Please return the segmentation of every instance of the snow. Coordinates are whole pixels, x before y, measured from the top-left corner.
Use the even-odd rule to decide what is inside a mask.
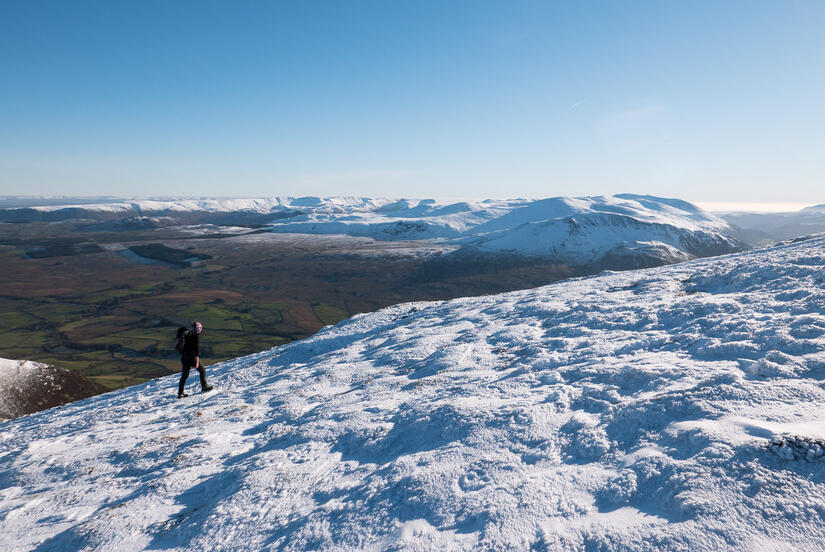
[[[100,393],[104,388],[77,373],[46,364],[24,360],[13,360],[0,358],[0,419],[13,418]]]
[[[248,198],[240,199],[228,198],[166,199],[139,199],[120,201],[109,201],[97,203],[58,204],[26,207],[34,211],[51,212],[66,209],[79,209],[91,211],[110,212],[114,213],[135,211],[140,213],[201,211],[208,212],[225,212],[242,211],[265,212],[278,211],[282,206],[281,198]]]
[[[645,266],[676,262],[699,256],[732,252],[744,248],[733,236],[733,230],[725,221],[681,200],[631,194],[619,194],[614,196],[487,200],[365,198],[361,197],[303,198],[278,197],[249,199],[230,199],[210,198],[194,199],[138,200],[87,205],[37,206],[31,209],[47,212],[75,209],[128,214],[201,212],[212,213],[247,213],[273,215],[268,227],[272,233],[322,235],[345,235],[385,241],[425,240],[462,246],[475,253],[503,253],[542,257],[566,264],[609,267]],[[618,258],[632,261],[609,262]],[[71,210],[67,216],[79,216]]]
[[[807,214],[825,214],[825,204],[820,205],[816,205],[807,207],[802,209],[800,213]]]
[[[825,236],[796,243],[654,269],[603,274],[500,295],[401,305],[350,319],[305,340],[207,368],[218,391],[175,401],[176,377],[172,376],[0,424],[0,549],[71,550],[649,550],[821,550],[825,530]]]
[[[19,415],[20,407],[16,389],[27,385],[28,380],[44,376],[47,371],[47,365],[30,361],[15,360],[0,358],[0,419],[14,415]]]
[[[315,198],[311,206],[304,201],[304,215],[276,221],[272,225],[273,231],[316,233],[346,233],[391,239],[395,236],[406,236],[451,238],[512,229],[528,223],[610,214],[620,217],[629,217],[643,223],[675,226],[693,231],[727,231],[730,227],[723,220],[711,215],[684,201],[629,194],[581,198],[562,197],[536,200],[515,199],[503,200],[465,201],[454,203],[438,200],[399,200],[388,203],[379,200],[343,203],[333,198],[323,200]],[[297,209],[298,203],[294,200],[289,206]]]
[[[40,388],[46,385],[57,383],[55,376],[50,366],[42,363],[24,360],[15,360],[0,358],[0,419],[15,417],[25,413],[28,405],[27,396],[31,388]]]

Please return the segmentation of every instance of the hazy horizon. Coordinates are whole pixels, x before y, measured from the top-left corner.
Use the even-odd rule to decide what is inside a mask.
[[[812,1],[644,2],[416,2],[206,3],[190,1],[125,3],[93,2],[8,2],[0,5],[0,55],[5,85],[0,90],[0,194],[166,196],[268,195],[271,189],[290,196],[502,196],[542,197],[602,195],[625,191],[708,203],[731,202],[820,204],[825,175],[825,35],[821,32],[825,3]]]
[[[272,194],[265,196],[87,196],[65,195],[33,195],[10,195],[0,196],[0,208],[18,207],[39,205],[43,206],[52,205],[70,204],[74,201],[88,203],[97,201],[106,202],[113,202],[135,200],[160,200],[235,199],[254,199],[270,197],[290,197],[285,194]],[[805,208],[821,205],[814,203],[766,202],[698,202],[683,198],[675,198],[687,201],[708,212],[715,213],[743,212],[758,213],[790,213],[799,211]],[[434,196],[430,197],[394,196],[376,196],[391,199],[404,199],[419,200],[432,199],[446,201],[477,201],[503,199],[511,199],[503,196],[491,197],[466,197]],[[542,198],[524,198],[528,199],[544,199]]]

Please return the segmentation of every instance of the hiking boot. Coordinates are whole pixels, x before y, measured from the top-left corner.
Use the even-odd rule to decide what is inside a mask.
[[[202,392],[207,392],[213,390],[213,386],[209,385],[205,385],[207,386],[203,387]]]
[[[179,399],[183,398],[188,396],[188,394],[184,393],[179,393],[177,397]]]

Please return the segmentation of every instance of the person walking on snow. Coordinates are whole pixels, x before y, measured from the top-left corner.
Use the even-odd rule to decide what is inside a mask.
[[[195,368],[199,372],[201,386],[204,393],[213,389],[206,381],[205,368],[201,365],[199,357],[199,336],[203,330],[203,325],[199,322],[193,322],[192,329],[184,332],[182,336],[183,342],[181,350],[181,356],[182,370],[178,394],[178,399],[188,396],[184,391],[185,384],[191,368]]]

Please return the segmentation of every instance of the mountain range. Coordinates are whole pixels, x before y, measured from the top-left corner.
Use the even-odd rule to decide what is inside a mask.
[[[738,251],[746,247],[727,222],[681,200],[629,194],[597,197],[460,201],[363,198],[350,197],[328,198],[306,197],[300,198],[155,200],[122,201],[90,204],[34,206],[0,209],[0,220],[12,222],[78,220],[96,221],[98,229],[113,229],[113,220],[124,229],[190,224],[196,220],[225,226],[254,224],[258,231],[319,235],[345,235],[371,238],[379,241],[422,240],[461,245],[456,257],[462,260],[469,256],[505,254],[544,259],[590,270],[634,268],[672,263],[694,258]]]

